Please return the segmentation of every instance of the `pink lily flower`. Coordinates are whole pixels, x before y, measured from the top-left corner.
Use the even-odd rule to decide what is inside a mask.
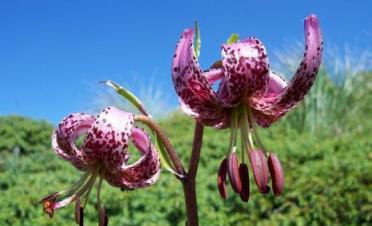
[[[63,119],[55,131],[52,137],[52,145],[57,155],[68,161],[79,170],[84,172],[79,181],[66,190],[52,194],[42,200],[44,210],[51,218],[55,210],[65,206],[72,202],[76,202],[76,211],[75,213],[76,221],[79,225],[83,225],[83,217],[84,207],[88,200],[91,189],[95,184],[98,179],[97,196],[99,219],[100,225],[107,225],[108,221],[104,208],[100,200],[100,193],[102,180],[106,180],[111,185],[125,190],[129,190],[146,187],[155,183],[159,176],[160,170],[160,162],[158,153],[154,146],[150,141],[150,137],[144,130],[135,127],[134,115],[120,110],[114,107],[108,107],[96,116],[80,113],[72,114]],[[127,164],[131,154],[128,151],[128,146],[131,141],[143,156],[133,164]],[[75,145],[75,141],[84,133],[87,134],[80,149]]]
[[[213,65],[211,69],[204,71],[200,68],[198,61],[194,53],[193,43],[194,33],[192,29],[186,29],[182,34],[174,55],[172,67],[172,77],[175,89],[178,95],[182,110],[188,115],[204,125],[219,128],[231,128],[231,136],[228,156],[224,160],[219,172],[228,173],[229,177],[235,192],[240,193],[244,191],[244,201],[248,195],[246,190],[248,186],[238,186],[242,183],[249,183],[239,181],[239,164],[235,155],[237,139],[239,128],[241,132],[243,151],[247,151],[255,180],[260,192],[265,193],[269,191],[267,185],[270,173],[274,182],[275,195],[280,195],[283,189],[283,172],[279,160],[275,157],[270,158],[270,171],[265,156],[266,149],[259,138],[255,125],[257,124],[263,127],[268,127],[283,116],[291,109],[297,105],[309,91],[313,84],[321,64],[323,45],[319,22],[315,15],[311,15],[306,18],[304,23],[305,31],[305,51],[301,62],[293,78],[288,82],[283,78],[270,70],[268,57],[265,48],[260,40],[252,37],[230,44],[221,44],[222,60]],[[219,186],[224,186],[223,179],[227,175],[219,175],[218,180]],[[226,188],[219,187],[222,197],[226,198]],[[218,80],[220,82],[216,92],[212,87]],[[260,148],[255,149],[252,134]],[[248,176],[244,173],[240,172],[243,176],[247,180]],[[244,162],[240,168],[245,169]]]

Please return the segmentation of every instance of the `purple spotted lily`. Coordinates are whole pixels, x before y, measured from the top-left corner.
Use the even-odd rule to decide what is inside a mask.
[[[55,131],[52,137],[52,145],[57,155],[68,161],[79,170],[84,172],[81,178],[73,185],[64,191],[58,192],[48,196],[42,200],[44,210],[51,218],[55,210],[65,206],[72,202],[76,204],[76,210],[75,215],[76,221],[79,225],[83,225],[83,217],[84,207],[88,200],[91,189],[97,182],[97,208],[99,212],[99,225],[107,225],[108,221],[103,205],[100,200],[100,195],[102,180],[106,180],[111,185],[125,190],[129,190],[146,187],[155,183],[159,176],[160,170],[160,162],[157,150],[151,142],[148,134],[142,129],[135,127],[135,118],[133,114],[122,111],[114,107],[108,107],[96,116],[80,113],[72,114],[63,119]],[[131,141],[141,154],[141,158],[132,164],[127,164],[131,154],[128,151],[128,146]],[[80,149],[75,144],[75,142],[81,134],[87,134]]]
[[[243,162],[246,150],[258,190],[263,193],[267,193],[270,189],[267,185],[270,173],[272,180],[272,184],[275,195],[280,195],[284,185],[284,176],[282,167],[277,157],[273,153],[269,154],[260,139],[255,125],[257,124],[263,127],[268,127],[283,116],[300,102],[310,89],[316,77],[321,62],[323,45],[319,22],[315,15],[310,15],[305,20],[305,53],[298,69],[290,82],[270,70],[266,51],[261,41],[252,37],[233,43],[222,45],[222,60],[213,65],[209,70],[203,71],[199,65],[193,48],[194,34],[192,29],[186,29],[182,34],[174,55],[172,67],[172,76],[174,85],[180,101],[181,107],[184,112],[206,126],[211,126],[217,128],[231,128],[231,138],[227,156],[223,161],[220,167],[218,179],[218,186],[222,197],[226,198],[225,180],[227,174],[234,191],[240,194],[243,201],[247,201],[249,196],[248,174],[245,169],[247,168],[244,162],[239,164],[236,145],[239,129],[241,134]],[[217,91],[211,87],[218,81],[220,82]],[[254,147],[255,142],[260,148]],[[266,158],[268,154],[268,162]]]

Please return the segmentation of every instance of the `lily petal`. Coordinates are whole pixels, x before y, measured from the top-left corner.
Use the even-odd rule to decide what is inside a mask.
[[[213,116],[210,119],[210,114],[206,115],[204,114],[200,114],[197,112],[193,111],[189,106],[185,104],[181,98],[179,98],[179,101],[182,111],[186,114],[192,117],[202,124],[206,126],[209,126],[214,127],[220,129],[227,127],[229,124],[229,117],[230,113],[226,112],[217,117]]]
[[[105,168],[111,171],[119,170],[127,157],[127,149],[134,122],[134,115],[120,110],[114,107],[106,107],[97,117],[95,122],[92,127],[88,130],[87,135],[84,141],[83,147],[86,160],[90,163],[102,163]]]
[[[322,36],[318,18],[314,15],[310,15],[305,20],[305,51],[304,56],[294,76],[287,86],[282,91],[280,95],[273,99],[266,95],[261,98],[251,98],[251,106],[257,110],[253,112],[258,123],[262,126],[267,127],[284,115],[292,108],[298,104],[309,91],[313,84],[319,69],[321,63],[323,46]],[[260,101],[260,104],[256,103]]]
[[[224,76],[224,72],[222,68],[212,68],[204,72],[204,75],[209,83],[211,85],[212,85],[217,81],[223,78]]]
[[[218,98],[201,69],[194,54],[193,43],[194,32],[190,29],[186,29],[182,34],[181,38],[177,46],[172,65],[172,77],[176,92],[182,101],[186,108],[191,109],[185,113],[194,112],[190,115],[196,119],[204,118],[216,121],[221,120],[226,116],[221,106]]]
[[[267,89],[265,95],[266,97],[267,95],[274,96],[278,96],[283,93],[284,89],[287,87],[288,83],[284,77],[276,73],[277,72],[270,71],[270,74]]]
[[[90,115],[82,113],[74,113],[64,118],[55,131],[52,136],[52,146],[56,153],[61,157],[66,160],[71,162],[75,167],[83,171],[87,166],[84,160],[83,153],[76,147],[75,142],[78,137],[83,133],[89,129],[94,122],[95,118]]]
[[[148,134],[144,131],[140,130],[137,130],[138,133],[144,133],[141,135],[136,135],[134,138],[132,135],[132,139],[136,139],[135,143],[139,144],[143,144],[147,143],[150,144],[146,147],[141,145],[137,145],[141,152],[142,156],[139,160],[134,163],[130,165],[124,165],[118,173],[113,174],[107,173],[105,176],[106,180],[113,186],[120,187],[126,189],[130,189],[146,187],[155,183],[159,176],[160,172],[160,159],[158,153],[156,149],[150,142]]]
[[[220,85],[218,93],[220,98],[225,106],[226,107],[236,106],[245,96],[262,96],[265,92],[269,77],[269,64],[265,48],[261,42],[255,38],[249,38],[243,41],[231,44],[222,44],[222,58],[223,68],[225,72],[225,83]],[[228,95],[222,95],[222,89],[226,89]]]
[[[150,141],[148,135],[143,129],[137,128],[133,128],[132,131],[131,139],[133,143],[136,147],[141,153],[141,154],[145,154],[150,144]]]

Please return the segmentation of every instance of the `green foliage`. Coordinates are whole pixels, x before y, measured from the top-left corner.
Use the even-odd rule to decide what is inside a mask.
[[[372,56],[372,51],[368,48],[354,53],[347,48],[341,52],[337,49],[333,49],[329,47],[323,54],[323,61],[321,67],[311,91],[305,96],[304,100],[296,110],[290,112],[286,118],[287,127],[295,128],[299,132],[310,132],[314,134],[321,133],[325,131],[337,134],[351,133],[362,129],[360,119],[367,119],[372,110],[371,106],[372,98]],[[291,46],[284,51],[277,54],[278,66],[282,69],[279,71],[286,71],[289,75],[295,73],[303,53],[303,46],[300,44]]]
[[[3,154],[13,152],[19,152],[24,155],[33,154],[45,149],[50,142],[51,132],[54,129],[51,125],[44,121],[39,122],[35,121],[19,116],[9,116],[11,117],[0,118],[0,136],[1,140],[0,145],[0,155]]]
[[[218,131],[206,127],[197,180],[200,225],[257,225],[261,226],[272,225],[371,225],[372,221],[372,164],[371,142],[369,136],[371,125],[367,117],[358,119],[362,125],[361,129],[348,134],[334,136],[333,131],[325,131],[316,135],[307,132],[299,133],[294,129],[288,127],[289,118],[275,124],[270,129],[260,130],[264,143],[278,155],[284,165],[286,182],[284,194],[276,199],[272,194],[264,195],[258,193],[251,176],[251,195],[249,203],[242,203],[229,187],[229,198],[224,203],[219,196],[216,185],[216,173],[220,162],[225,154],[229,138],[229,130]],[[47,123],[34,121],[20,117],[0,117],[0,145],[1,149],[0,188],[1,193],[0,212],[0,225],[24,226],[41,225],[74,225],[74,205],[58,210],[52,220],[42,212],[42,206],[38,201],[44,196],[67,187],[79,178],[81,174],[68,163],[62,160],[51,151],[50,142],[51,126]],[[169,172],[163,171],[158,183],[149,188],[128,192],[123,192],[104,183],[101,199],[106,207],[109,217],[110,225],[148,226],[163,225],[184,225],[185,216],[182,186]],[[161,123],[184,162],[188,160],[192,143],[193,129],[193,121],[177,113]],[[94,206],[97,202],[92,194],[86,213],[85,225],[97,225],[97,216]],[[12,149],[19,145],[22,154],[13,154]]]
[[[290,127],[295,128],[301,132],[305,131],[314,133],[323,130],[331,130],[336,133],[344,133],[352,130],[359,129],[360,125],[352,123],[356,119],[364,116],[361,115],[372,111],[370,105],[372,98],[372,73],[370,72],[351,74],[345,74],[340,83],[336,83],[325,70],[319,72],[318,77],[312,89],[301,104],[299,108],[289,114],[286,121]]]

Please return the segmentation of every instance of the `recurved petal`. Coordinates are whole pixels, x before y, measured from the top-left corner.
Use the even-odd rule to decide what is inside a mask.
[[[288,83],[283,77],[278,74],[274,72],[270,71],[269,79],[268,82],[266,92],[263,97],[252,96],[248,98],[247,99],[249,105],[255,109],[258,110],[268,109],[270,107],[276,102],[281,95],[288,84]]]
[[[260,108],[255,107],[258,104],[252,104],[252,107],[261,112],[261,114],[267,115],[265,118],[271,120],[270,122],[263,125],[264,126],[268,126],[281,117],[292,108],[298,104],[309,91],[313,84],[319,69],[321,63],[323,47],[323,41],[318,18],[314,15],[310,15],[305,20],[305,51],[304,56],[294,76],[286,87],[282,91],[282,92],[273,102],[271,98],[265,96],[260,100],[256,100],[262,103],[265,102],[266,107]],[[264,118],[263,116],[257,116],[257,118]]]
[[[274,121],[278,119],[277,115],[269,114],[265,114],[265,109],[267,109],[276,103],[276,102],[288,84],[288,83],[283,77],[276,73],[271,71],[268,84],[266,94],[262,97],[252,97],[247,99],[247,104],[251,106],[254,119],[260,126],[265,127],[270,126]]]
[[[75,142],[80,135],[85,132],[91,127],[94,122],[95,118],[90,115],[82,113],[74,113],[64,118],[59,124],[57,128],[54,132],[52,136],[52,146],[56,153],[61,157],[66,160],[71,162],[75,167],[81,170],[86,169],[86,164],[84,160],[84,153],[76,147]]]
[[[204,75],[211,86],[212,85],[217,81],[220,80],[224,77],[224,72],[222,68],[211,68],[211,69],[204,71]]]
[[[133,143],[139,151],[143,154],[146,152],[150,145],[150,141],[148,135],[143,129],[137,128],[133,128],[132,131],[131,139]]]
[[[277,72],[270,71],[270,74],[266,92],[265,95],[265,96],[269,95],[270,96],[277,96],[277,97],[282,94],[284,89],[287,87],[288,83],[288,81],[282,76],[276,73]]]
[[[86,160],[90,163],[102,162],[105,168],[112,171],[119,170],[124,162],[127,158],[127,149],[132,130],[134,123],[134,115],[120,110],[114,107],[107,107],[97,116],[96,120],[92,126],[88,131],[82,148],[83,148]]]
[[[144,134],[137,136],[136,143],[144,144],[146,143],[150,144],[146,147],[143,145],[136,145],[140,150],[141,155],[142,155],[140,159],[134,163],[130,165],[123,165],[121,169],[118,173],[113,174],[107,173],[105,176],[106,180],[113,186],[120,187],[126,189],[132,189],[146,187],[155,183],[159,176],[160,172],[160,161],[158,153],[154,146],[152,145],[146,132],[139,130],[139,132]]]
[[[181,99],[184,105],[194,113],[192,116],[197,119],[202,118],[214,119],[223,118],[223,110],[220,106],[220,102],[217,96],[211,87],[200,67],[194,54],[193,41],[194,34],[192,29],[188,29],[183,32],[180,40],[177,46],[172,65],[172,77],[175,89],[178,95]]]
[[[214,127],[219,129],[221,128],[225,128],[228,126],[229,120],[229,112],[227,111],[222,111],[222,109],[216,110],[212,108],[208,108],[204,109],[204,113],[200,115],[200,112],[195,111],[186,104],[185,104],[181,98],[179,100],[182,111],[186,114],[192,117],[203,125],[208,126]]]
[[[222,45],[222,61],[225,74],[225,84],[220,84],[218,93],[221,100],[225,106],[234,106],[240,103],[241,100],[247,96],[262,96],[265,92],[269,77],[269,64],[265,48],[259,40],[255,38],[249,38],[243,41],[231,44],[226,44]],[[228,95],[222,95],[223,93],[221,89],[226,89]]]

